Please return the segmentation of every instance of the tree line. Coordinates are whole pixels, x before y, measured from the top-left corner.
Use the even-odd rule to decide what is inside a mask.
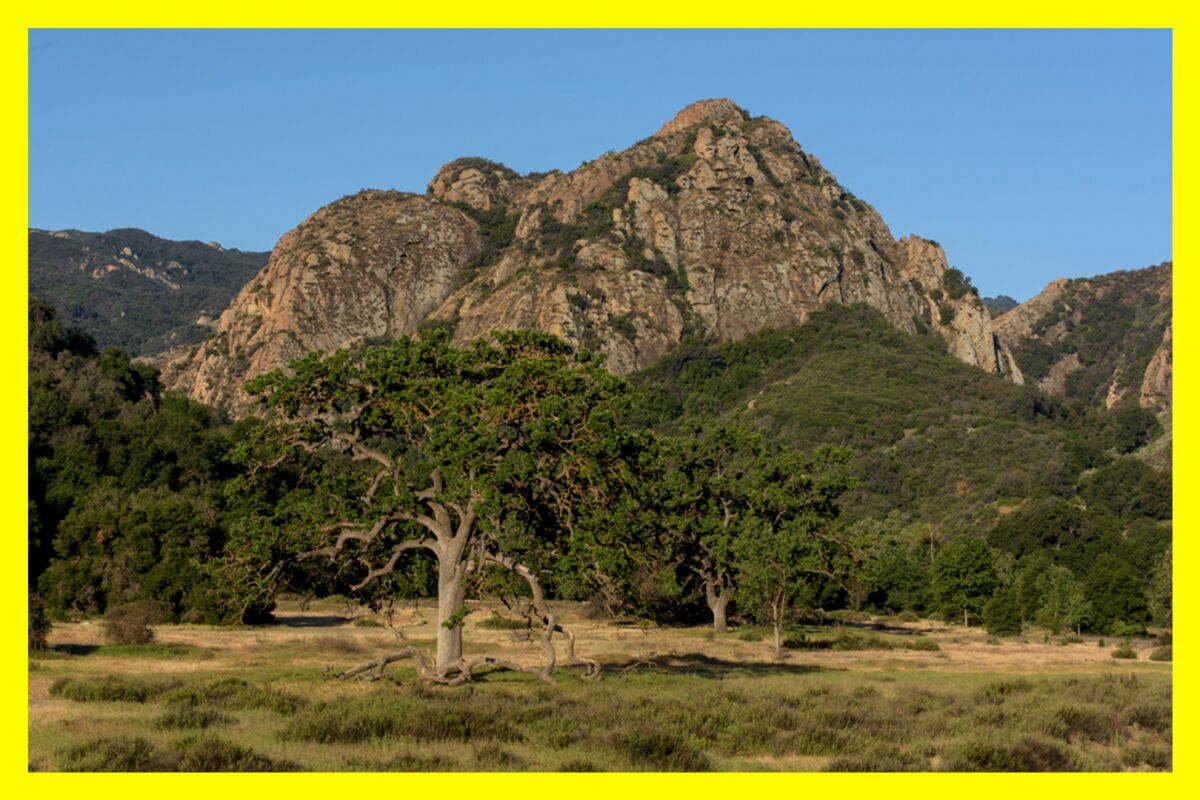
[[[1153,486],[1112,510],[1100,502],[1027,503],[1002,517],[990,536],[948,535],[895,511],[883,518],[854,518],[845,511],[860,482],[854,452],[840,446],[789,447],[736,415],[696,419],[688,430],[663,431],[635,424],[640,391],[604,368],[602,358],[535,331],[509,332],[456,348],[440,328],[380,346],[313,355],[250,382],[260,413],[232,426],[196,403],[162,390],[154,371],[63,327],[47,305],[30,305],[30,580],[52,615],[93,614],[136,599],[157,601],[166,620],[259,622],[267,619],[280,590],[349,594],[371,605],[414,596],[437,598],[437,646],[433,663],[411,648],[382,658],[414,658],[420,670],[444,680],[464,679],[485,657],[463,658],[462,631],[469,596],[498,595],[517,600],[544,641],[543,677],[556,665],[555,637],[567,642],[568,660],[591,672],[596,665],[573,650],[573,635],[555,616],[548,599],[591,600],[610,612],[678,622],[707,619],[718,633],[734,618],[770,627],[777,650],[796,615],[814,609],[848,608],[936,614],[1009,634],[1032,622],[1051,628],[1134,633],[1152,621],[1170,624],[1169,529],[1145,520],[1132,537],[1126,519],[1158,501]],[[1128,485],[1125,473],[1112,476],[1113,485]]]

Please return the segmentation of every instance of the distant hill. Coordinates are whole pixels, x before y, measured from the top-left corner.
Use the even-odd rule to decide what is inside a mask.
[[[133,228],[94,233],[73,230],[53,231],[29,229],[29,292],[45,299],[58,309],[67,325],[80,327],[93,336],[100,347],[119,347],[134,355],[146,355],[202,340],[238,290],[264,266],[269,254],[225,249],[215,242],[171,241]]]
[[[981,297],[981,302],[994,318],[1014,308],[1020,304],[1012,297],[1005,295],[999,295],[992,297]]]

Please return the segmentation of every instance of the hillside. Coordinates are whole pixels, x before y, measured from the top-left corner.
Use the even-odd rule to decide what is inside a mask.
[[[29,230],[28,244],[29,292],[50,301],[61,313],[65,324],[86,330],[101,348],[117,347],[135,355],[145,355],[200,341],[238,290],[266,263],[268,254],[227,250],[214,243],[166,240],[137,229],[121,229],[100,233]]]
[[[1168,262],[1156,266],[1083,279],[1054,281],[1036,297],[996,318],[994,327],[1009,345],[1025,377],[1046,391],[1082,405],[1112,407],[1127,401],[1158,412],[1171,411],[1172,346],[1171,341],[1172,299],[1172,264]]]
[[[917,236],[895,239],[874,208],[847,190],[775,120],[749,115],[728,99],[699,101],[685,108],[653,135],[622,152],[607,153],[571,172],[523,175],[481,158],[458,159],[437,171],[425,197],[372,189],[322,207],[280,240],[263,272],[245,286],[222,316],[211,340],[169,365],[163,379],[193,398],[240,414],[249,404],[241,388],[247,379],[317,349],[331,350],[358,342],[391,339],[430,324],[450,326],[459,344],[497,329],[538,328],[607,355],[610,367],[622,374],[648,367],[687,337],[734,341],[767,327],[796,326],[823,305],[864,303],[878,310],[894,328],[912,334],[931,330],[956,359],[1020,383],[1020,371],[991,328],[991,318],[966,276],[949,265],[940,245]]]
[[[845,445],[857,451],[863,486],[848,507],[852,517],[882,517],[896,509],[947,534],[988,532],[998,519],[1030,500],[1074,496],[1090,470],[1145,444],[1154,431],[1129,432],[1115,414],[1099,409],[1079,414],[1034,388],[1014,385],[949,357],[933,335],[911,336],[896,330],[874,309],[861,306],[824,308],[801,327],[760,332],[739,342],[687,344],[632,378],[647,394],[636,421],[668,431],[687,431],[695,420],[739,416],[769,432],[773,440],[807,449],[822,443]]]

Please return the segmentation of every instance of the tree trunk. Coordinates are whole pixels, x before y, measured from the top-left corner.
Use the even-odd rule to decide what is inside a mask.
[[[705,588],[707,604],[713,615],[713,633],[727,633],[727,610],[729,602],[729,593],[723,595],[717,592],[715,586],[710,582],[705,582]]]
[[[461,621],[452,627],[447,627],[446,622],[450,620],[462,609],[465,593],[462,566],[458,563],[444,563],[439,561],[436,655],[435,673],[443,677],[450,666],[461,660],[463,654]]]
[[[968,609],[964,606],[963,613],[963,623],[965,628],[969,627],[968,614]]]
[[[773,638],[774,650],[776,659],[783,659],[783,654],[782,635],[783,611],[782,606],[776,603],[772,605],[772,616]]]

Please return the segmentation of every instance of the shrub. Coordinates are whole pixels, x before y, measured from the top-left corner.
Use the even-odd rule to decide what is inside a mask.
[[[1118,648],[1111,652],[1111,657],[1119,659],[1137,659],[1137,654],[1130,642],[1126,641],[1121,644]]]
[[[1119,726],[1118,720],[1108,714],[1080,706],[1070,705],[1058,708],[1055,712],[1052,725],[1054,732],[1064,738],[1082,738],[1104,744],[1110,743],[1117,733]]]
[[[156,726],[165,729],[181,729],[206,728],[213,725],[229,723],[232,718],[212,708],[202,705],[172,705],[156,721]]]
[[[915,651],[940,651],[940,647],[937,642],[926,638],[918,638],[911,641],[906,641],[903,646],[907,649]]]
[[[517,768],[525,764],[524,760],[494,743],[488,742],[475,749],[474,754],[475,763],[479,766],[493,770]]]
[[[527,629],[529,626],[529,621],[522,619],[513,619],[502,616],[498,611],[493,610],[491,616],[479,623],[479,627],[490,629],[513,630]]]
[[[357,617],[352,624],[356,627],[364,627],[375,628],[384,627],[381,623],[374,619],[369,617]]]
[[[245,748],[217,738],[201,738],[199,739],[185,739],[176,746],[180,754],[175,770],[182,772],[275,772],[299,770],[299,766],[290,762],[272,759]]]
[[[150,644],[154,639],[154,633],[150,625],[159,621],[161,617],[161,613],[155,604],[149,601],[139,601],[117,606],[108,610],[104,616],[102,626],[105,640],[114,644]]]
[[[97,678],[60,679],[51,686],[49,694],[69,700],[83,702],[128,702],[143,703],[157,698],[181,685],[179,680],[173,678],[161,679],[150,679],[121,676],[104,676]]]
[[[1172,645],[1161,645],[1153,650],[1149,657],[1149,660],[1154,661],[1163,661],[1168,662],[1172,661]]]
[[[84,744],[65,749],[60,755],[60,769],[70,772],[124,772],[147,771],[174,771],[178,760],[167,753],[159,752],[147,739],[131,738],[94,739]]]
[[[914,755],[889,745],[883,745],[862,754],[837,756],[824,769],[828,772],[902,772],[919,771],[925,767],[923,760]]]
[[[657,771],[676,772],[708,771],[711,767],[708,759],[704,753],[693,748],[677,735],[659,731],[633,731],[615,736],[613,740],[614,748],[636,766]]]
[[[1129,724],[1161,734],[1169,731],[1172,725],[1172,709],[1170,703],[1144,704],[1135,706],[1128,711],[1127,718]]]
[[[35,592],[28,592],[28,631],[29,651],[44,651],[47,647],[47,638],[52,626],[50,621],[45,612],[45,605],[40,595]]]
[[[919,616],[914,611],[906,610],[899,613],[896,617],[896,619],[902,622],[915,622],[919,621]]]
[[[958,747],[947,761],[947,768],[953,771],[1015,772],[1074,771],[1080,767],[1073,754],[1066,748],[1052,741],[1033,737],[1027,737],[1017,742],[1005,743],[986,741],[973,741]]]

